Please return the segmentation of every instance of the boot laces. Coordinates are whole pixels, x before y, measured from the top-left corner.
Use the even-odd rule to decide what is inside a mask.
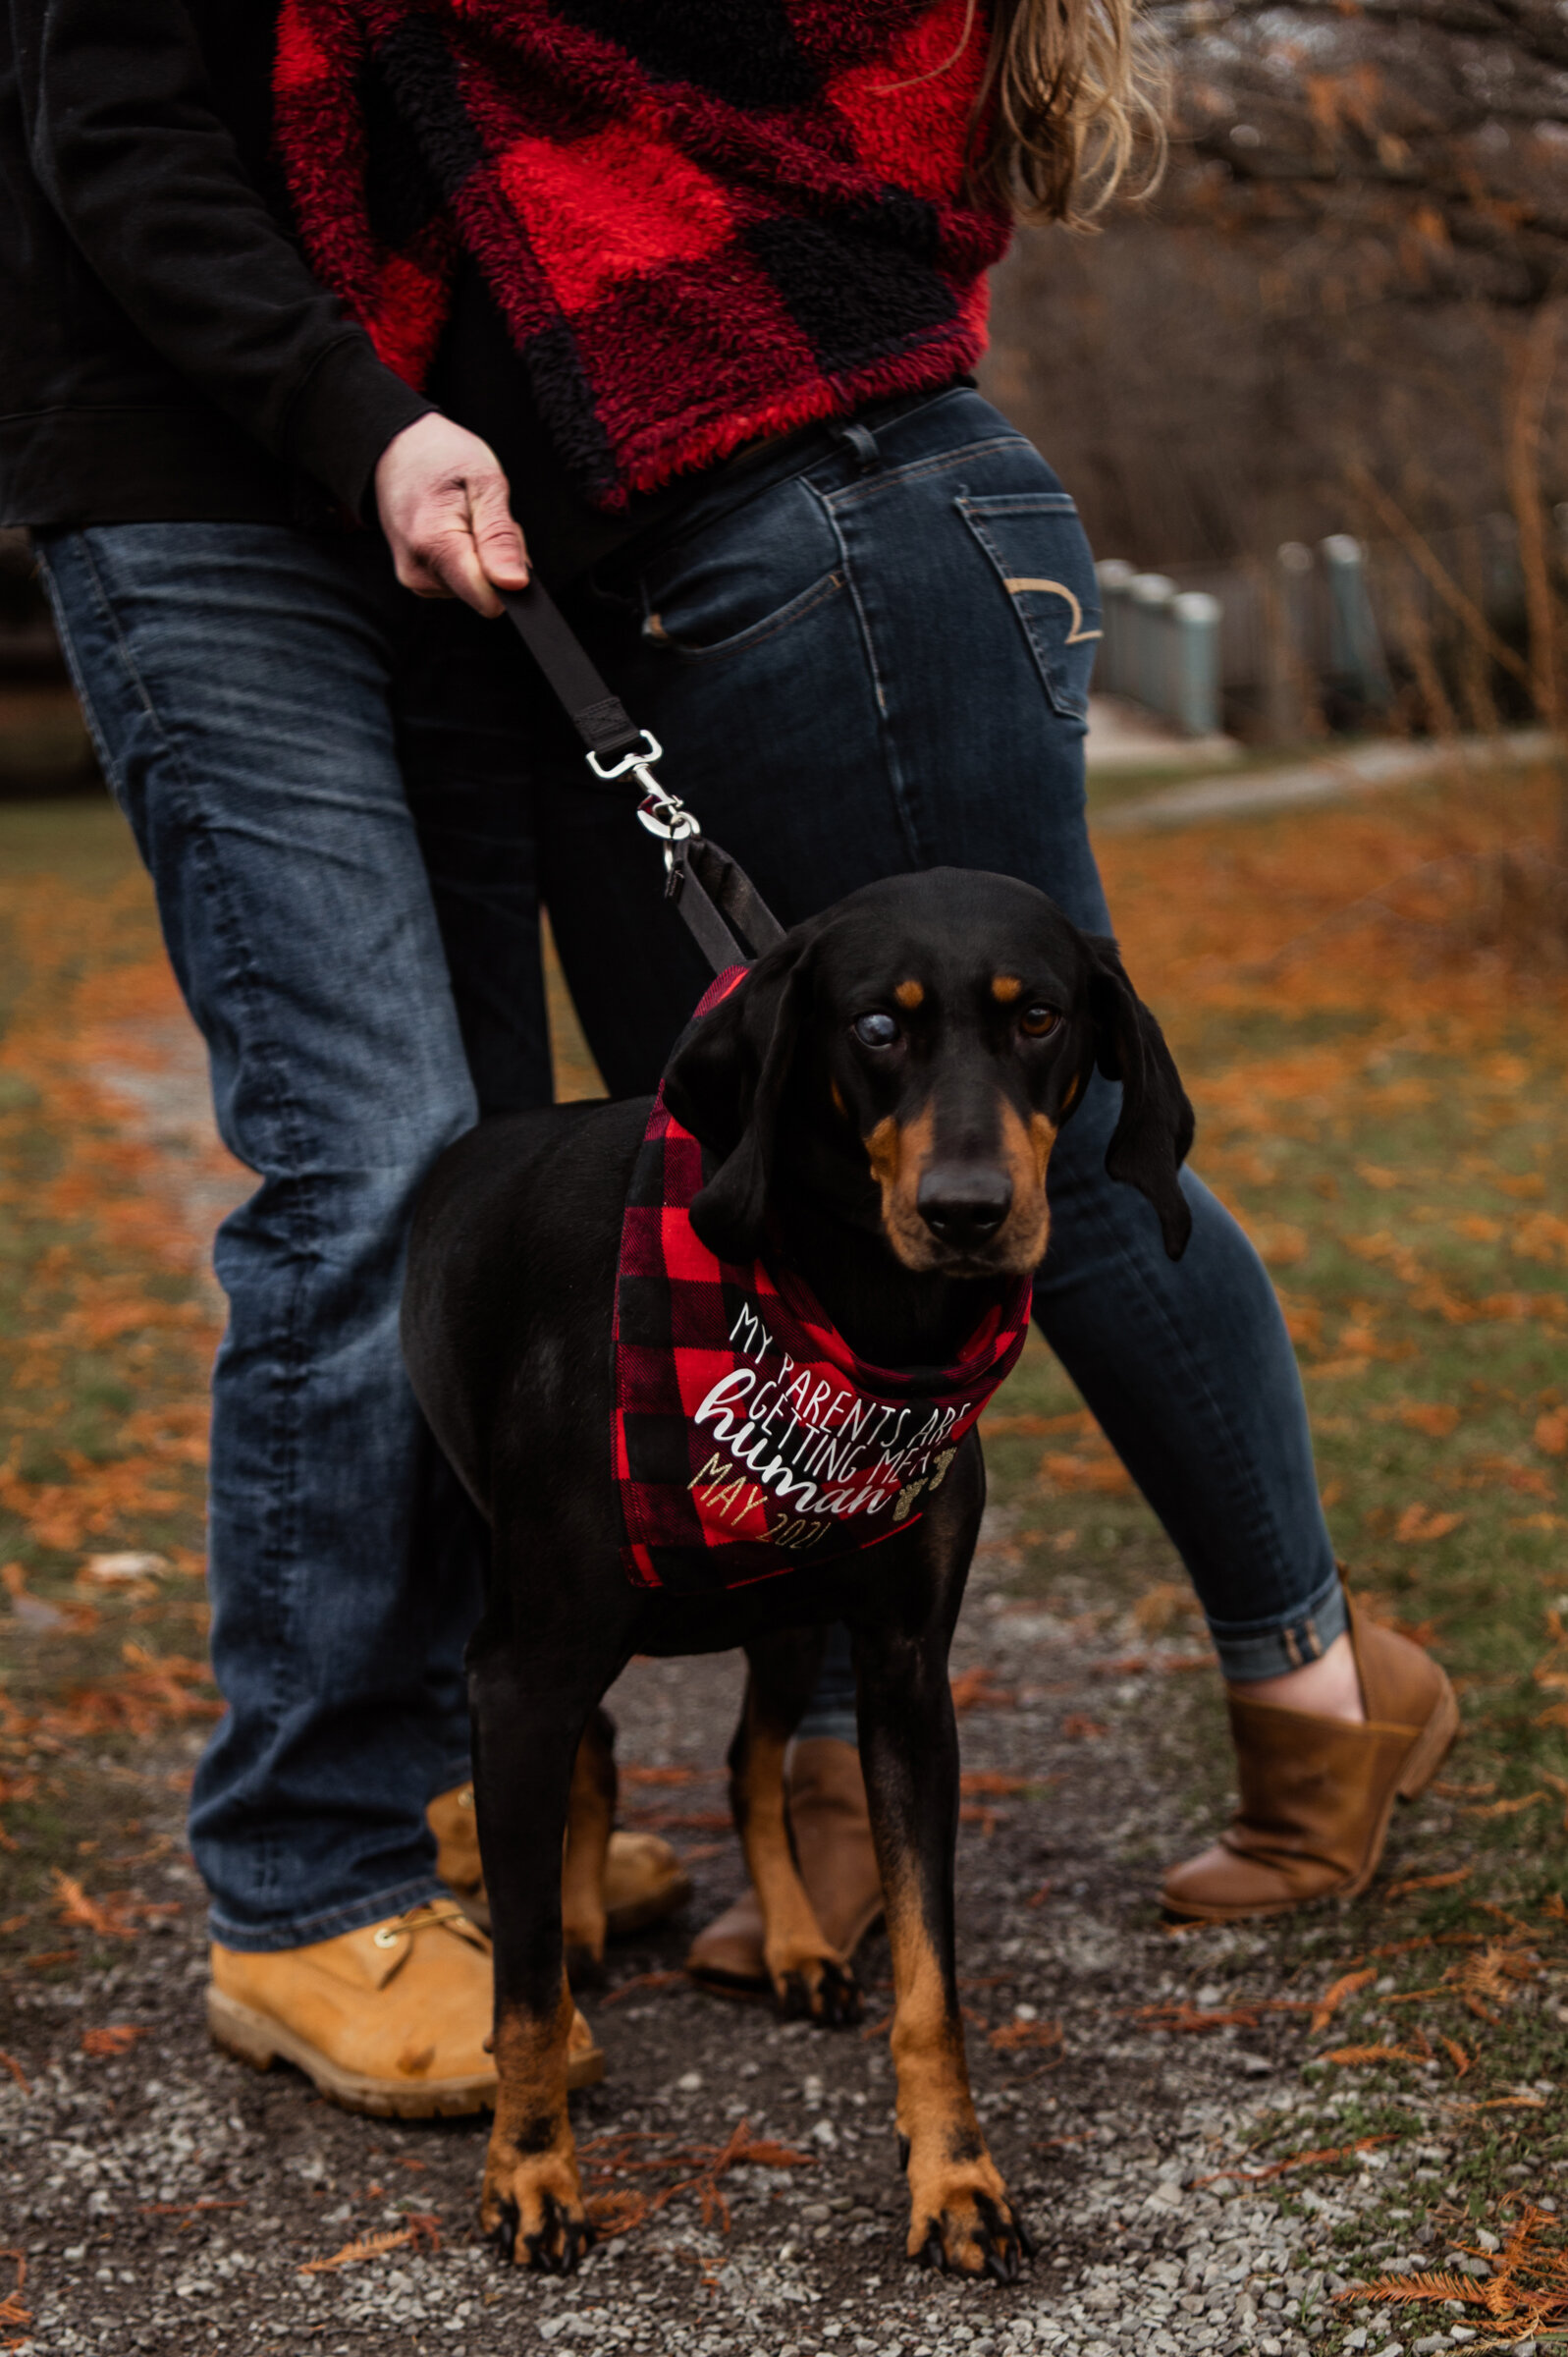
[[[456,1901],[439,1899],[422,1903],[378,1927],[372,1936],[374,1946],[383,1948],[393,1947],[403,1937],[433,1926],[452,1923],[469,1927],[469,1920]]]

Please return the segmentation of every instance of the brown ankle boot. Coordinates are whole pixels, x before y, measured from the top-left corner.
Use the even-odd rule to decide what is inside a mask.
[[[1239,1812],[1217,1843],[1169,1871],[1162,1888],[1162,1902],[1173,1914],[1216,1923],[1279,1912],[1324,1895],[1356,1896],[1369,1886],[1379,1862],[1395,1798],[1412,1799],[1431,1781],[1459,1729],[1458,1704],[1446,1673],[1417,1644],[1363,1617],[1350,1605],[1350,1629],[1367,1720],[1359,1725],[1249,1701],[1233,1688],[1227,1696],[1241,1791]]]
[[[795,1742],[784,1779],[791,1836],[802,1881],[822,1931],[847,1963],[883,1913],[883,1896],[871,1836],[864,1784],[857,1748],[838,1739],[818,1737]],[[764,1992],[770,1987],[763,1956],[763,1920],[756,1893],[749,1884],[742,1895],[698,1935],[687,1956],[687,1970],[716,1993],[730,1995]]]

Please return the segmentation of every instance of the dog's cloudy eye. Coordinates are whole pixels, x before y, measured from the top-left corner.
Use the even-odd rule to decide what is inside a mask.
[[[891,1015],[881,1013],[866,1014],[855,1020],[852,1026],[856,1038],[868,1048],[885,1049],[894,1044],[899,1035],[897,1022]]]
[[[1020,1028],[1027,1037],[1036,1038],[1047,1036],[1058,1026],[1060,1015],[1056,1010],[1042,1004],[1032,1004],[1024,1009],[1019,1018]]]

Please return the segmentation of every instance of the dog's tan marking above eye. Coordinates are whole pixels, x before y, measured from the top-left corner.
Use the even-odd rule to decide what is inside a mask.
[[[923,985],[916,979],[910,978],[898,983],[893,994],[898,1004],[909,1012],[918,1009],[923,1003],[925,995]]]
[[[1000,1004],[1011,1004],[1021,995],[1022,985],[1020,978],[1014,975],[999,974],[993,977],[990,988],[992,995]]]

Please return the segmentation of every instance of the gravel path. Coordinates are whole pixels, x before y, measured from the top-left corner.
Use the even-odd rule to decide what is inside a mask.
[[[1365,2348],[1399,2357],[1477,2337],[1467,2322],[1407,2339],[1394,2311],[1333,2309],[1342,2267],[1445,2263],[1431,2209],[1451,2159],[1440,2088],[1413,2098],[1431,2140],[1383,2140],[1343,2165],[1205,2183],[1268,2138],[1271,2157],[1355,2140],[1332,2121],[1344,2098],[1302,2080],[1303,2014],[1265,2010],[1191,2035],[1148,2017],[1148,2007],[1233,2009],[1239,2000],[1322,1994],[1365,1930],[1359,1916],[1328,1908],[1313,1927],[1169,1936],[1152,1903],[1160,1865],[1204,1838],[1221,1816],[1217,1680],[1168,1670],[1192,1652],[1190,1635],[1154,1640],[1107,1606],[1106,1573],[1064,1560],[1047,1608],[1030,1599],[1003,1509],[990,1516],[955,1652],[969,1796],[959,1853],[960,1951],[976,2095],[994,2148],[1039,2249],[1018,2287],[956,2284],[908,2266],[884,2026],[890,2001],[886,1944],[863,1950],[867,2029],[829,2033],[698,1994],[678,1971],[691,1927],[733,1895],[742,1878],[719,1771],[738,1696],[737,1661],[634,1665],[612,1698],[623,1771],[622,1794],[624,1819],[663,1828],[686,1855],[697,1891],[688,1919],[613,1950],[607,1988],[582,1994],[610,2060],[607,2084],[576,2101],[576,2124],[621,2211],[701,2174],[740,2128],[805,2160],[727,2168],[724,2215],[699,2181],[607,2241],[568,2284],[509,2272],[476,2232],[484,2122],[391,2125],[342,2114],[286,2068],[260,2078],[211,2049],[202,2030],[202,1900],[180,1822],[194,1734],[179,1746],[77,1766],[105,1867],[171,1911],[96,1947],[96,1971],[19,1975],[1,1987],[0,2235],[26,2279],[9,2302],[0,2271],[0,2345],[48,2357],[91,2351],[528,2351],[575,2346],[674,2357],[1010,2357]],[[185,1033],[106,1062],[133,1127],[169,1143],[194,1244],[234,1193],[207,1134],[199,1060]],[[1406,1839],[1448,1822],[1435,1799],[1406,1822]],[[370,2253],[305,2272],[366,2242]]]
[[[608,1989],[586,1999],[611,2063],[608,2083],[575,2103],[579,2139],[641,2137],[609,2150],[643,2158],[727,2142],[737,2123],[809,2157],[809,2166],[735,2166],[724,2177],[730,2230],[690,2192],[606,2244],[567,2285],[509,2273],[478,2238],[474,2213],[485,2131],[478,2121],[390,2126],[338,2112],[287,2069],[259,2078],[210,2049],[202,2033],[200,1913],[166,1760],[117,1787],[150,1834],[177,1837],[138,1887],[182,1911],[124,1945],[97,1979],[4,1992],[0,2038],[32,2091],[0,2076],[0,2206],[26,2257],[35,2357],[90,2351],[447,2349],[511,2352],[570,2345],[695,2357],[836,2357],[929,2353],[1298,2351],[1320,2336],[1334,2224],[1396,2193],[1403,2169],[1440,2175],[1441,2144],[1368,2154],[1360,2178],[1320,2171],[1268,2189],[1189,2182],[1234,2161],[1275,2115],[1304,2103],[1299,2017],[1180,2036],[1137,2020],[1141,2006],[1279,1990],[1267,1935],[1208,1932],[1171,1941],[1150,1903],[1155,1860],[1191,1842],[1183,1733],[1210,1678],[1114,1670],[1125,1626],[1086,1646],[1079,1629],[1011,1601],[1004,1519],[978,1561],[955,1668],[986,1668],[1000,1704],[964,1714],[965,1771],[1029,1787],[971,1799],[959,1854],[961,1951],[977,2097],[994,2147],[1040,2246],[1021,2286],[960,2286],[906,2265],[886,2044],[887,1947],[877,1939],[862,1955],[871,2031],[826,2032],[699,1995],[676,1975],[690,1921],[614,1950]],[[695,1921],[739,1887],[739,1852],[711,1823],[739,1672],[730,1659],[633,1666],[613,1697],[622,1764],[698,1772],[687,1781],[626,1781],[629,1819],[661,1823],[692,1860]],[[362,2238],[408,2231],[409,2214],[434,2216],[438,2233],[313,2275],[300,2269]],[[693,2174],[691,2164],[602,2181],[648,2189]],[[89,2031],[135,2031],[123,2055],[83,2052]],[[1349,1933],[1329,1915],[1322,1982]],[[1307,2127],[1274,2150],[1325,2140]]]

